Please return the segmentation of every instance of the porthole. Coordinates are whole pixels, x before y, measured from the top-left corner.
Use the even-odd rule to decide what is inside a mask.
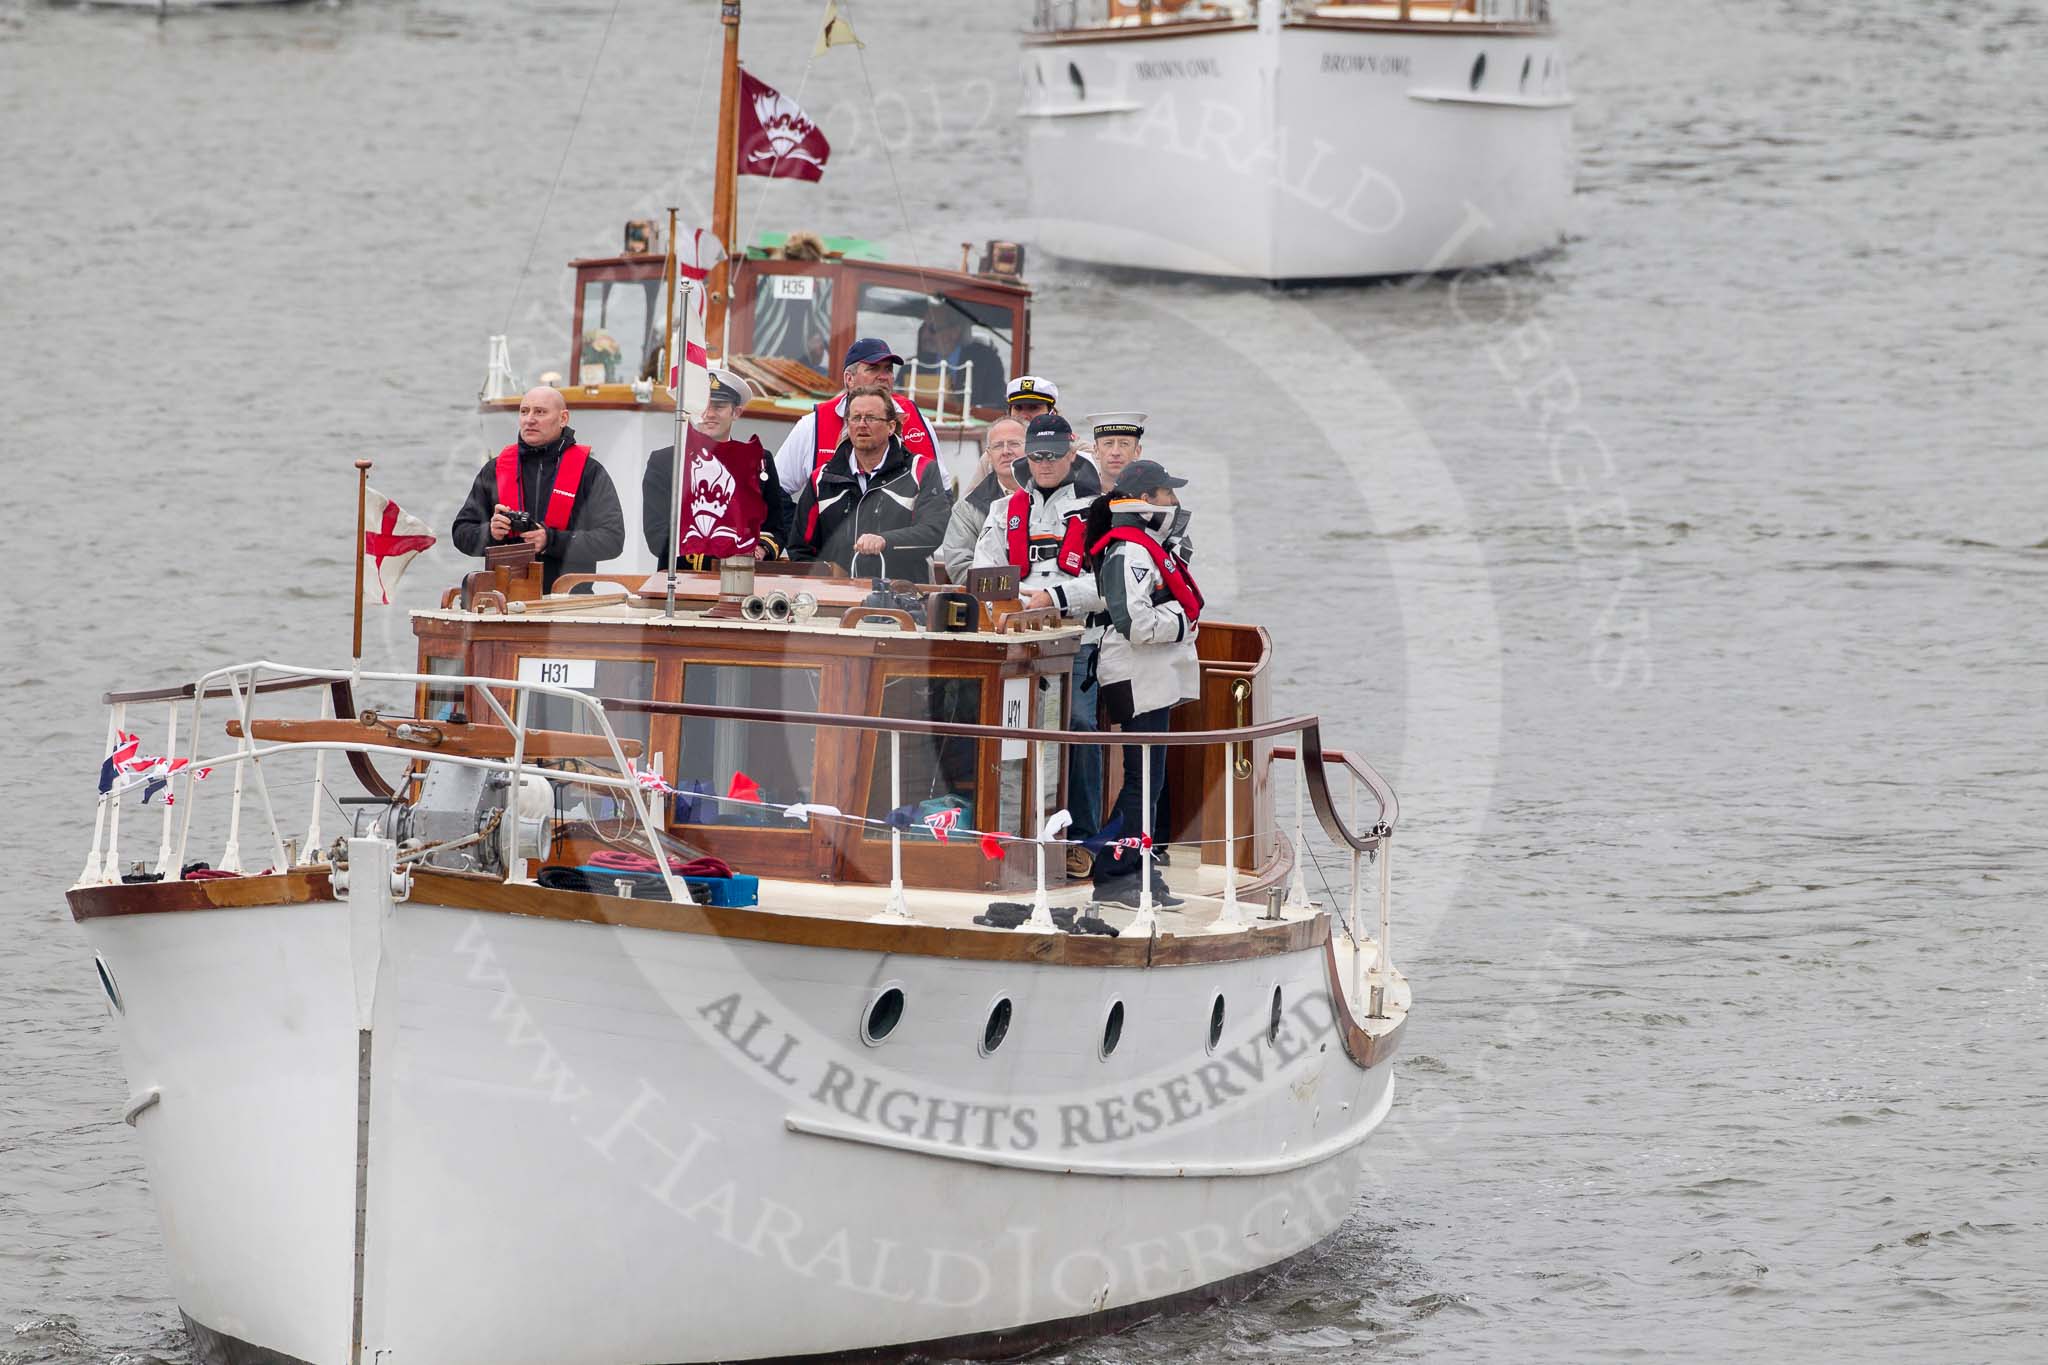
[[[1207,1045],[1208,1050],[1213,1052],[1220,1042],[1222,1037],[1225,1017],[1225,1000],[1223,994],[1218,994],[1214,1000],[1209,1022]]]
[[[1275,986],[1272,996],[1267,1036],[1270,1044],[1276,1042],[1282,1028],[1283,1016],[1281,987]]]
[[[1469,85],[1471,89],[1476,91],[1480,86],[1484,78],[1487,64],[1486,56],[1483,51],[1476,58],[1472,66],[1469,79]]]
[[[125,1008],[118,989],[109,969],[101,957],[95,955],[94,960],[96,969],[104,991],[116,1012],[125,1014]]]
[[[1112,1003],[1106,1015],[1101,1042],[1100,1055],[1105,1060],[1114,1053],[1120,1041],[1124,1021],[1125,1009],[1123,1003],[1119,1000]]]
[[[871,1003],[862,1024],[862,1040],[869,1045],[877,1045],[889,1036],[901,1021],[905,1005],[905,994],[899,987],[889,986],[879,993]]]
[[[985,1024],[980,1050],[983,1055],[992,1054],[1004,1041],[1011,1023],[1012,1015],[1012,1004],[1008,997],[1000,997],[992,1005]]]

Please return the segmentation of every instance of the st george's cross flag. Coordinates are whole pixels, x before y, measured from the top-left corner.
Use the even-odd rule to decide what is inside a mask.
[[[705,339],[705,317],[693,300],[704,292],[701,286],[692,285],[688,276],[678,272],[676,311],[677,332],[667,387],[685,416],[693,420],[703,414],[710,400],[710,380]]]
[[[378,583],[381,604],[389,605],[389,591],[397,585],[403,573],[417,554],[433,546],[436,542],[427,525],[373,488],[366,489],[366,527],[361,550],[368,569]]]

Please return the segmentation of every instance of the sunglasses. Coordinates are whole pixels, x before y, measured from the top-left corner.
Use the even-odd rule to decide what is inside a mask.
[[[1028,451],[1026,458],[1033,463],[1054,463],[1066,457],[1069,452],[1064,450],[1056,451]]]

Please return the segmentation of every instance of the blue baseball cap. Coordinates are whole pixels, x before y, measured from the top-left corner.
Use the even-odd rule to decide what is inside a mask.
[[[904,364],[902,357],[894,353],[886,342],[879,338],[867,337],[858,339],[851,344],[845,354],[843,366],[851,366],[858,363],[875,364],[885,361],[892,365]]]
[[[1050,412],[1033,417],[1027,428],[1026,443],[1027,455],[1040,452],[1064,454],[1072,447],[1072,432],[1070,424],[1056,412]]]

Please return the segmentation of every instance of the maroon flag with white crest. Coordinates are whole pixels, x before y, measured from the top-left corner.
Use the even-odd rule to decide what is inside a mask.
[[[820,180],[830,153],[830,145],[821,130],[795,102],[741,68],[737,139],[737,174],[776,178],[794,178],[814,182]]]
[[[722,557],[753,554],[768,509],[760,491],[761,471],[769,457],[758,437],[714,443],[692,428],[689,433],[681,515],[680,554]]]

